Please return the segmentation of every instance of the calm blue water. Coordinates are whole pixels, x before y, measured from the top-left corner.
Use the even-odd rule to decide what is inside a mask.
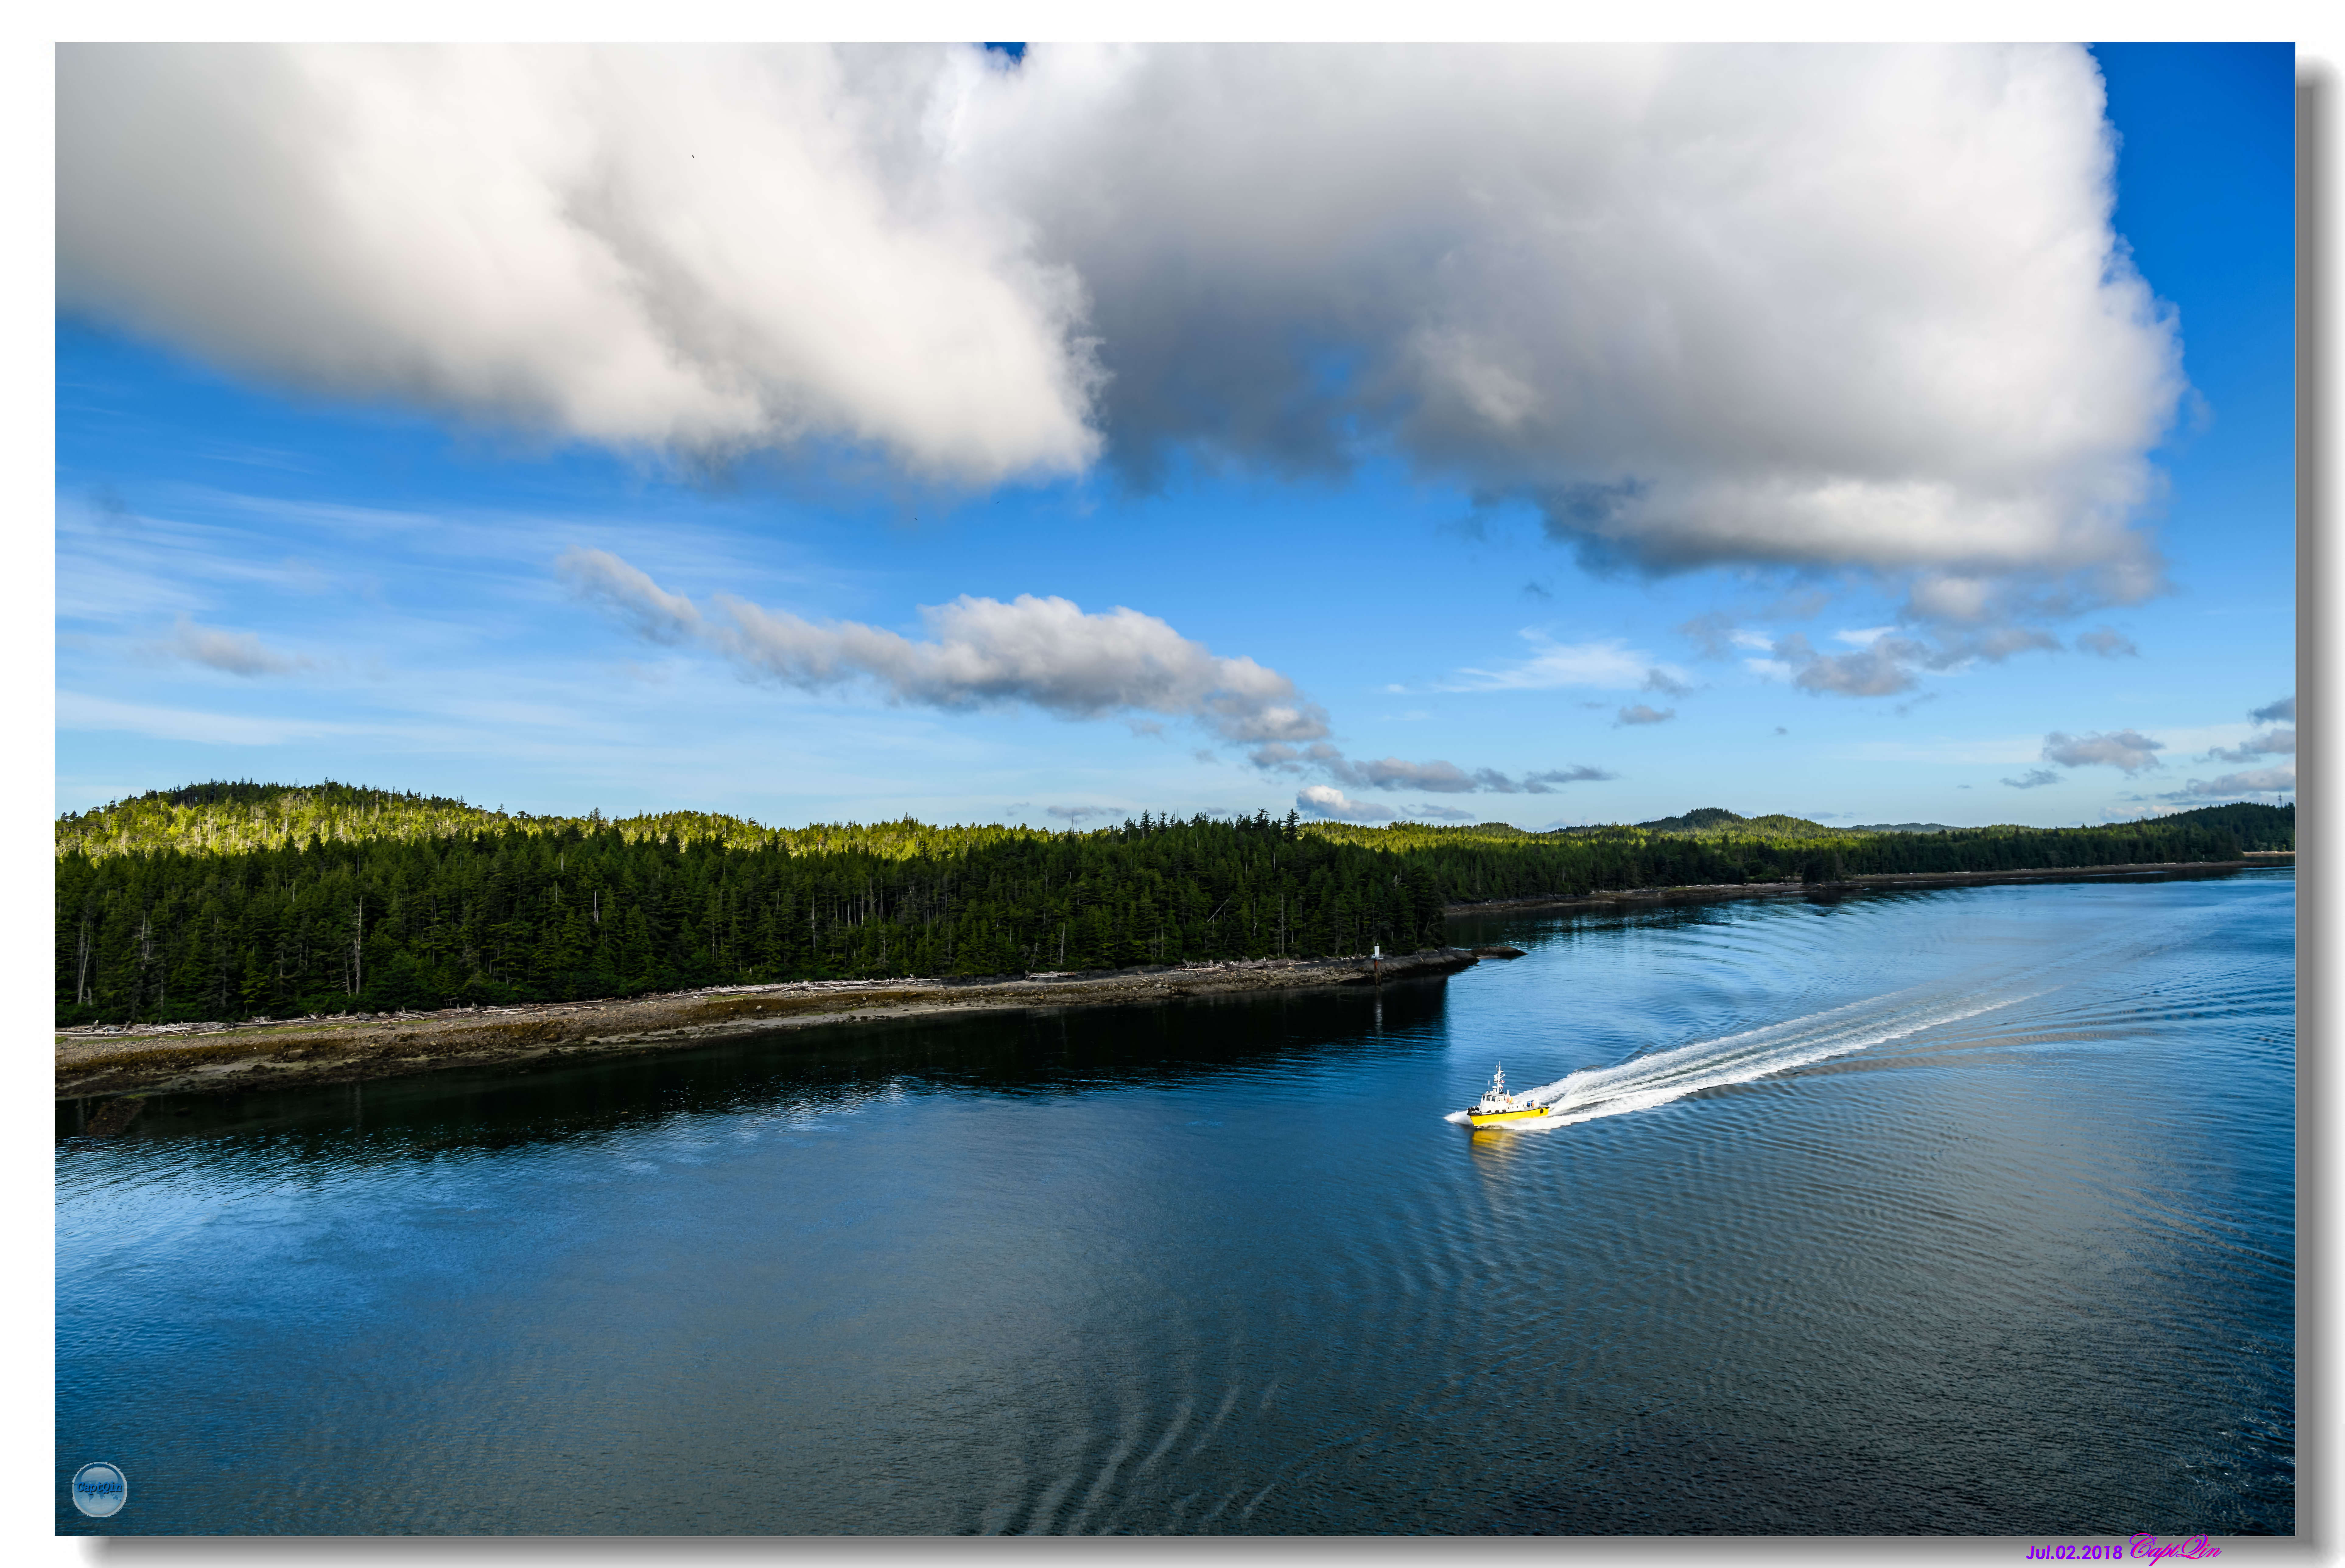
[[[1461,926],[1532,951],[1443,981],[1294,997],[838,1029],[500,1079],[451,1075],[239,1101],[159,1100],[127,1138],[83,1138],[62,1107],[57,1160],[57,1527],[130,1532],[2277,1532],[2294,1530],[2294,880],[2279,870],[2211,879],[1994,887]],[[1503,1059],[1515,1087],[1561,1084],[1568,1126],[1479,1134],[1448,1122]],[[127,1472],[129,1505],[98,1526],[64,1502],[66,1479],[91,1459]]]

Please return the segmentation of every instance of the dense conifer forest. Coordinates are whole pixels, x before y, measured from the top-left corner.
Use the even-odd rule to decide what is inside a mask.
[[[1153,817],[1088,832],[890,823],[773,829],[736,817],[677,812],[614,821],[485,811],[459,801],[332,784],[292,787],[236,783],[151,794],[56,822],[56,1013],[59,1023],[198,1020],[593,997],[794,978],[959,976],[1095,969],[1207,959],[1402,951],[1441,944],[1446,904],[1639,887],[1842,878],[1886,872],[1995,870],[2235,859],[2243,850],[2294,847],[2294,808],[2236,804],[2095,828],[1850,833],[1789,817],[1742,818],[1715,807],[1644,824],[1530,834],[1508,825],[1368,827],[1269,818]]]

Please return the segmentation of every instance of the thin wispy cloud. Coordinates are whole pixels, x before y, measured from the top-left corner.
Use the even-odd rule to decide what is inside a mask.
[[[1883,634],[1853,652],[1828,655],[1815,651],[1803,633],[1792,633],[1774,644],[1772,660],[1749,662],[1753,669],[1787,679],[1804,691],[1855,697],[1892,695],[1914,689],[1917,678],[1912,664],[1925,652],[1921,644],[1909,639]]]
[[[303,718],[247,715],[127,702],[100,694],[63,689],[56,693],[56,721],[59,730],[127,733],[157,740],[243,746],[272,746],[330,735],[372,733],[378,726]]]
[[[1926,640],[1881,628],[1835,633],[1840,640],[1859,644],[1852,652],[1832,654],[1818,652],[1803,633],[1792,633],[1773,642],[1769,658],[1745,660],[1746,668],[1767,678],[1786,681],[1811,693],[1862,698],[1895,695],[1915,689],[1922,673],[1958,671],[1978,661],[2000,663],[2021,652],[2057,648],[2057,640],[2041,628],[2001,625],[1940,633]]]
[[[1434,690],[1457,693],[1550,690],[1578,687],[1619,690],[1654,690],[1675,695],[1690,691],[1685,673],[1629,647],[1619,638],[1576,643],[1558,643],[1538,630],[1525,630],[1519,634],[1534,650],[1528,659],[1492,670],[1467,667]]]
[[[597,601],[637,635],[654,642],[673,645],[693,640],[704,632],[704,621],[696,605],[686,596],[668,592],[646,573],[609,551],[574,549],[564,553],[556,562],[556,572],[575,592]]]
[[[1639,690],[1671,697],[1682,697],[1691,695],[1695,690],[1689,683],[1666,669],[1656,667],[1649,670]]]
[[[2231,748],[2216,747],[2204,754],[2202,760],[2246,764],[2266,755],[2293,755],[2297,750],[2297,733],[2294,728],[2268,731],[2253,734]]]
[[[2229,748],[2217,746],[2205,753],[2201,760],[2247,764],[2266,755],[2293,755],[2297,753],[2296,700],[2293,694],[2249,711],[2249,717],[2258,723],[2276,726],[2247,737]],[[2231,790],[2294,789],[2293,764],[2289,764],[2287,784],[2231,784]],[[2262,777],[2276,776],[2276,770],[2258,770],[2255,774],[2227,775],[2227,781],[2252,776]],[[2196,789],[2198,781],[2192,781],[2191,788]],[[2276,727],[2284,721],[2289,727]]]
[[[1576,765],[1571,767],[1527,774],[1524,783],[1525,793],[1543,793],[1568,784],[1584,782],[1601,782],[1616,779],[1619,775],[1600,768],[1584,765]]]
[[[1342,784],[1359,788],[1443,794],[1486,793],[1545,794],[1573,783],[1607,780],[1616,776],[1602,769],[1586,765],[1535,771],[1516,777],[1487,767],[1467,771],[1447,762],[1416,763],[1392,757],[1365,762],[1346,759],[1331,748],[1314,748],[1297,756]]]
[[[2080,634],[2076,639],[2076,644],[2080,649],[2106,658],[2139,657],[2139,650],[2133,641],[2113,628],[2104,625]]]
[[[1481,781],[1452,764],[1442,762],[1421,764],[1389,757],[1378,760],[1347,763],[1330,758],[1326,764],[1345,782],[1377,789],[1416,791],[1441,794],[1469,793],[1484,786]]]
[[[2296,697],[2292,694],[2250,711],[2249,717],[2259,723],[2273,723],[2282,721],[2294,723],[2297,717]]]
[[[1674,629],[1695,644],[1700,657],[1711,660],[1723,660],[1732,656],[1736,650],[1765,652],[1772,648],[1774,638],[1757,630],[1739,625],[1733,618],[1723,612],[1713,611],[1683,622]]]
[[[315,667],[315,661],[308,657],[287,654],[269,647],[253,632],[201,625],[182,615],[168,639],[147,645],[157,654],[245,678],[291,674]]]
[[[2166,793],[2157,797],[2161,800],[2202,803],[2217,799],[2232,799],[2294,793],[2297,788],[2296,772],[2293,764],[2225,774],[2208,780],[2190,779],[2180,791]]]

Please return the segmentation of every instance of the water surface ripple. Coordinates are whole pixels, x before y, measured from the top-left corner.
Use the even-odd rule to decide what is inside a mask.
[[[908,1023],[730,1043],[629,1061],[155,1105],[126,1138],[91,1139],[61,1106],[56,1189],[58,1528],[72,1532],[1321,1532],[2279,1533],[2294,1530],[2294,875],[2277,870],[2216,878],[1975,888],[1461,924],[1458,936],[1530,949],[1456,977],[1370,991]],[[1498,1062],[1559,1111],[1545,1130],[1476,1132],[1449,1121]],[[123,1466],[133,1501],[114,1521],[85,1522],[63,1502],[66,1478],[96,1458]]]

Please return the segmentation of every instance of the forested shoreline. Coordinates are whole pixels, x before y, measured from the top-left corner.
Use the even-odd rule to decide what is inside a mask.
[[[624,996],[690,986],[810,978],[972,976],[1222,959],[1400,951],[1441,945],[1447,905],[1641,888],[1841,879],[1887,873],[1977,872],[2235,860],[2246,850],[2293,848],[2294,807],[2226,806],[2101,827],[1849,834],[1788,818],[1745,819],[1712,810],[1696,830],[1627,826],[1533,835],[1508,826],[1370,828],[1269,818],[1154,818],[1085,832],[898,823],[769,829],[739,818],[685,813],[619,820],[505,815],[452,801],[330,784],[304,788],[241,784],[191,785],[57,821],[56,1015],[59,1024],[190,1020]]]

